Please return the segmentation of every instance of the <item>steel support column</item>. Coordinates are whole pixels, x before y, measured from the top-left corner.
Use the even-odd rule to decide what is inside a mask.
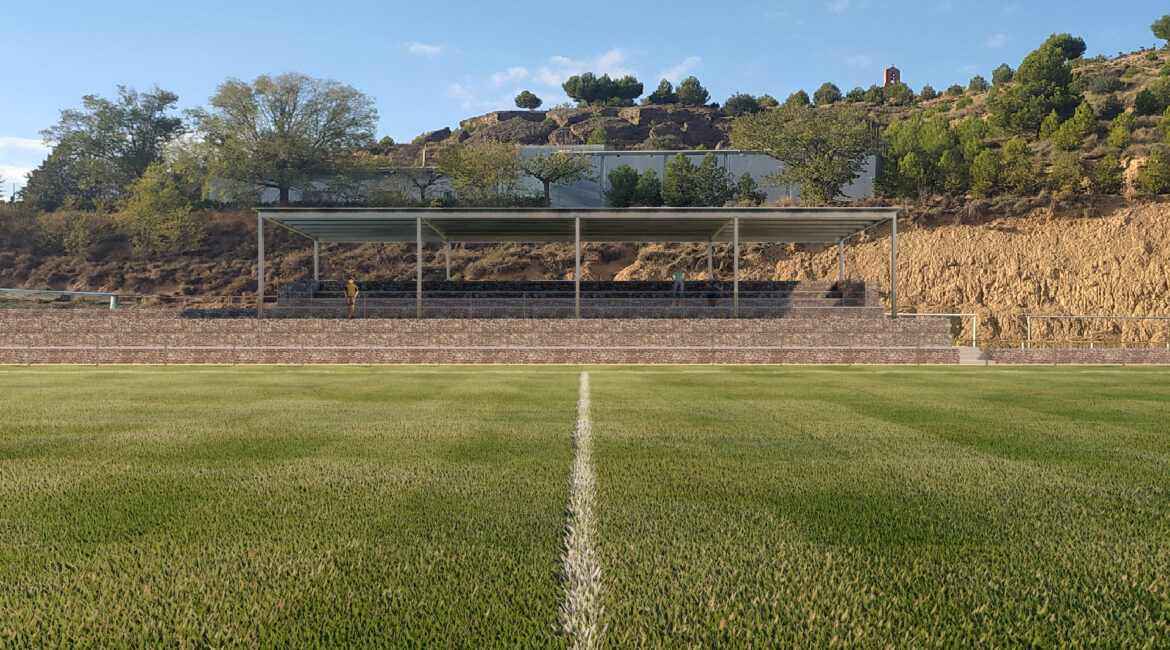
[[[738,318],[739,314],[739,220],[736,216],[733,220],[733,317]]]
[[[580,217],[574,217],[575,237],[575,269],[574,273],[575,291],[575,309],[574,307],[575,318],[580,318],[580,291],[581,269],[581,251],[580,228]]]
[[[423,253],[422,230],[422,217],[416,218],[416,244],[417,250],[416,263],[416,318],[422,318],[422,287],[423,279],[422,263]]]
[[[844,238],[839,241],[839,282],[844,282],[845,276]]]
[[[891,234],[891,290],[890,294],[891,310],[891,318],[897,318],[898,309],[897,308],[897,214],[895,213],[891,220],[892,227]]]
[[[257,318],[263,318],[263,307],[265,287],[264,254],[264,219],[263,215],[258,213],[257,248],[258,246],[257,267],[258,284],[257,293]]]
[[[313,279],[315,282],[319,282],[319,249],[320,245],[318,240],[313,240]]]

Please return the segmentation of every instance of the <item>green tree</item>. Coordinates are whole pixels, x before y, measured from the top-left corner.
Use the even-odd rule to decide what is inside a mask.
[[[948,149],[941,155],[938,166],[938,171],[941,181],[941,186],[944,191],[954,194],[966,193],[970,183],[968,172],[968,166],[961,153],[955,149]]]
[[[853,103],[866,101],[866,91],[860,87],[855,87],[846,93],[845,101]]]
[[[836,199],[841,193],[842,187],[857,178],[869,158],[877,152],[878,138],[865,113],[855,108],[835,107],[829,110],[816,110],[806,105],[785,105],[774,110],[739,118],[732,124],[731,141],[736,147],[758,150],[784,163],[783,169],[765,180],[770,183],[779,184],[800,183],[802,200],[808,203],[824,203]]]
[[[344,177],[352,168],[353,159],[344,150],[369,141],[374,136],[378,115],[372,99],[348,85],[291,72],[275,76],[261,75],[250,84],[237,79],[230,79],[219,86],[211,101],[212,111],[196,110],[195,115],[203,135],[218,148],[213,163],[214,175],[237,183],[229,192],[237,197],[255,194],[258,187],[277,189],[279,204],[288,204],[292,189],[303,191],[312,189],[323,179]]]
[[[835,104],[843,99],[842,94],[838,86],[830,82],[826,82],[819,87],[813,96],[816,105],[823,106]]]
[[[1014,71],[1007,63],[1003,63],[992,72],[992,84],[995,86],[1002,86],[1012,82]]]
[[[1041,123],[1039,131],[1040,138],[1047,140],[1052,138],[1059,129],[1062,123],[1060,117],[1056,111],[1052,110]]]
[[[1074,112],[1074,114],[1070,121],[1073,123],[1073,127],[1082,138],[1094,134],[1097,129],[1096,117],[1093,108],[1089,102],[1086,100],[1080,103]]]
[[[1138,92],[1134,100],[1135,112],[1139,115],[1153,115],[1159,113],[1160,103],[1157,98],[1149,88],[1145,88]]]
[[[886,98],[889,103],[896,106],[906,106],[912,104],[914,96],[912,91],[904,82],[897,82],[889,86],[885,91]]]
[[[634,195],[634,204],[638,206],[651,207],[663,206],[662,183],[654,169],[647,168],[639,177]]]
[[[802,89],[789,95],[785,101],[785,106],[809,106],[811,102],[809,95]]]
[[[1050,139],[1057,148],[1063,151],[1072,151],[1080,148],[1082,144],[1082,138],[1080,130],[1076,123],[1072,118],[1062,123],[1060,127],[1052,135]]]
[[[940,95],[938,93],[931,85],[927,84],[923,86],[919,96],[922,100],[926,101],[934,99]]]
[[[883,90],[880,86],[872,85],[863,93],[862,100],[867,103],[877,105],[883,103],[885,100],[885,95]]]
[[[942,117],[927,120],[920,114],[914,114],[908,118],[896,120],[882,133],[883,157],[887,163],[882,169],[877,182],[880,192],[887,196],[920,196],[943,190],[940,163],[945,152],[955,151],[958,156],[959,139],[946,118]]]
[[[46,144],[63,145],[77,154],[107,163],[123,185],[140,176],[148,166],[161,161],[163,147],[184,132],[182,120],[178,117],[168,114],[179,100],[177,94],[157,88],[148,93],[140,93],[130,87],[118,86],[118,99],[113,101],[94,95],[83,96],[84,110],[62,110],[57,124],[41,132]]]
[[[763,94],[757,98],[757,103],[761,109],[766,109],[775,107],[779,105],[779,102],[775,98],[768,94]]]
[[[726,168],[719,165],[713,153],[707,153],[702,159],[697,171],[697,177],[699,192],[697,207],[720,207],[735,198],[736,186],[730,173]]]
[[[603,126],[597,126],[590,134],[587,139],[585,144],[596,145],[603,145],[608,147],[609,143],[609,137]]]
[[[106,161],[82,154],[63,144],[57,144],[38,167],[28,174],[26,183],[20,194],[24,201],[42,210],[51,211],[67,206],[77,209],[90,210],[111,205],[122,191],[124,178]]]
[[[1168,143],[1170,143],[1170,107],[1168,107],[1161,118],[1159,118],[1156,124],[1157,128],[1164,134],[1164,140]]]
[[[543,101],[537,96],[528,90],[524,90],[515,97],[515,105],[519,108],[533,110],[542,105]]]
[[[648,96],[648,104],[675,104],[679,101],[677,93],[674,90],[671,82],[666,79],[662,79],[659,84],[656,90]]]
[[[953,97],[962,95],[964,91],[963,87],[957,84],[953,84],[946,89],[945,94]]]
[[[1048,178],[1049,187],[1054,192],[1065,192],[1078,193],[1081,188],[1084,176],[1083,169],[1075,153],[1069,152],[1063,152],[1056,156]]]
[[[1084,50],[1084,41],[1066,34],[1051,36],[1038,48],[1027,55],[1013,76],[1013,85],[993,88],[988,97],[988,108],[994,124],[1015,133],[1038,132],[1041,123],[1053,109],[1062,120],[1071,117],[1081,98],[1070,89],[1073,74],[1069,60],[1080,56]]]
[[[609,187],[603,194],[611,207],[620,208],[630,207],[635,202],[639,176],[638,172],[628,164],[621,164],[607,175]]]
[[[990,84],[986,80],[986,79],[979,75],[975,75],[969,82],[968,86],[968,90],[972,92],[985,92],[990,88]]]
[[[1106,120],[1112,120],[1125,111],[1124,104],[1120,98],[1115,94],[1110,94],[1105,99],[1099,112],[1099,118]]]
[[[673,207],[687,207],[699,205],[701,189],[698,174],[698,169],[684,154],[679,153],[666,164],[662,181],[662,197],[665,205]]]
[[[561,187],[586,179],[594,180],[592,157],[565,151],[559,151],[548,154],[538,153],[527,159],[521,159],[518,168],[524,174],[531,176],[543,184],[544,205],[550,206],[550,192],[552,184]]]
[[[520,156],[518,147],[512,144],[490,141],[448,147],[439,155],[438,170],[451,178],[451,183],[461,205],[495,207],[512,205],[516,202],[520,180]]]
[[[679,103],[685,105],[697,106],[706,104],[710,98],[708,91],[703,87],[695,76],[688,76],[678,85],[677,94]]]
[[[566,94],[581,106],[629,106],[643,93],[643,84],[633,77],[628,75],[615,80],[604,74],[599,78],[589,71],[580,75],[574,75],[563,83],[562,87]]]
[[[759,205],[767,200],[767,192],[760,189],[758,185],[750,173],[746,172],[737,180],[735,191],[735,197],[738,203],[748,205]]]
[[[149,165],[161,161],[163,148],[185,131],[182,120],[170,114],[178,98],[174,93],[156,88],[151,92],[144,93],[119,85],[117,99],[109,100],[96,95],[83,96],[83,110],[63,109],[57,124],[41,132],[46,144],[53,146],[49,157],[30,174],[22,196],[42,209],[53,210],[67,202],[80,209],[89,209],[119,196],[126,185],[141,175]]]
[[[1108,194],[1117,195],[1122,193],[1124,181],[1120,162],[1116,156],[1110,154],[1102,158],[1093,169],[1090,181],[1092,192],[1099,194]]]
[[[202,244],[210,225],[209,213],[193,209],[193,203],[199,200],[203,185],[197,180],[185,176],[166,163],[157,163],[148,167],[143,174],[128,187],[126,205],[112,217],[119,230],[128,236],[135,251],[143,255],[172,255],[195,248]]]
[[[1021,136],[1015,136],[1005,143],[1000,174],[1000,184],[1008,193],[1019,196],[1027,196],[1035,194],[1039,188],[1039,175],[1032,163],[1027,143]]]
[[[953,128],[959,140],[959,146],[965,161],[970,164],[974,159],[984,148],[984,142],[990,131],[990,127],[986,121],[975,116],[971,116]]]
[[[723,104],[723,111],[728,115],[735,117],[741,115],[759,112],[762,108],[759,104],[757,99],[746,93],[735,93],[728,98]]]
[[[1144,164],[1140,165],[1135,181],[1135,186],[1138,191],[1149,194],[1165,194],[1170,193],[1170,160],[1166,159],[1163,149],[1155,146],[1151,151]]]
[[[1132,112],[1123,112],[1113,119],[1111,123],[1107,143],[1110,146],[1121,148],[1123,149],[1129,145],[1132,139],[1132,134],[1136,126],[1136,119]]]
[[[1170,14],[1162,16],[1151,25],[1150,28],[1154,36],[1157,38],[1168,41],[1168,45],[1170,45]]]
[[[994,196],[999,192],[1000,184],[1000,158],[989,149],[983,149],[974,159],[970,167],[970,189],[972,194],[981,198],[986,198]]]

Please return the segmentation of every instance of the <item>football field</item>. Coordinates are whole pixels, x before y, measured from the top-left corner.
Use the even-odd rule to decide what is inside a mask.
[[[1170,373],[1162,369],[1074,368],[449,368],[72,368],[0,368],[0,647],[731,647],[1167,647],[1170,640]]]

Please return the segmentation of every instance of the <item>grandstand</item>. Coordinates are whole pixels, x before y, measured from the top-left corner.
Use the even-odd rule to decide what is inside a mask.
[[[541,210],[296,209],[259,209],[257,309],[140,310],[66,315],[0,313],[0,363],[153,363],[176,364],[320,363],[339,364],[595,364],[955,364],[960,360],[945,319],[900,319],[887,317],[876,282],[845,278],[844,240],[880,224],[891,223],[891,304],[896,315],[896,208],[782,208]],[[450,280],[450,271],[426,270],[419,254],[415,280],[363,280],[355,319],[347,319],[339,281],[319,278],[321,242],[412,241],[418,246],[506,242],[573,242],[576,254],[572,280],[541,282],[507,281],[475,282]],[[726,244],[733,271],[722,299],[708,299],[704,281],[688,282],[688,293],[678,305],[671,300],[669,282],[581,281],[582,244],[608,242],[706,242],[710,274],[716,244]],[[838,245],[841,261],[837,278],[814,281],[740,281],[739,247],[747,242],[807,242]],[[265,307],[264,226],[268,221],[310,237],[314,249],[312,277],[279,284],[275,306]]]

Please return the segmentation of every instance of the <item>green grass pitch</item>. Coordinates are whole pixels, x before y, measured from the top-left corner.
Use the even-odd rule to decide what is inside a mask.
[[[592,368],[591,375],[597,534],[608,647],[1168,647],[1170,636],[1170,373],[1159,369],[667,368]],[[557,622],[563,587],[559,573],[579,372],[571,368],[9,368],[0,370],[0,647],[566,647]]]

